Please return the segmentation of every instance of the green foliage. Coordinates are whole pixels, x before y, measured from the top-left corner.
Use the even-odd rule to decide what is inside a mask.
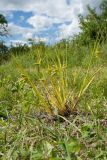
[[[0,14],[0,36],[6,36],[8,32],[7,31],[7,21],[5,17],[3,16],[5,15]]]
[[[7,20],[5,18],[1,13],[0,15],[0,24],[7,24]]]
[[[9,54],[10,52],[13,56],[16,55],[14,56],[26,54],[30,51],[30,48],[26,45],[19,44],[15,46],[12,46],[12,44],[10,49],[9,50]]]
[[[107,14],[107,1],[103,1],[100,6],[100,14],[96,13],[96,9],[93,9],[88,6],[88,15],[85,17],[84,17],[81,15],[79,16],[80,20],[80,27],[82,31],[82,33],[80,34],[81,40],[85,43],[83,44],[87,44],[88,42],[88,45],[90,41],[94,41],[98,40],[100,42],[107,40],[107,32],[106,34],[107,26],[106,16]]]
[[[0,64],[5,61],[8,60],[9,55],[7,55],[8,51],[8,47],[0,40]],[[0,15],[0,38],[7,35],[8,34],[7,27],[7,21],[5,17],[1,14]]]
[[[0,42],[0,64],[4,63],[5,61],[9,60],[10,56],[9,52],[8,51],[8,47],[2,42]]]

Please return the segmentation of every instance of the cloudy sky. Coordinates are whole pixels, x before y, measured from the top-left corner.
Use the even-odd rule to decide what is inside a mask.
[[[66,38],[75,34],[77,34],[80,32],[78,18],[78,14],[80,14],[85,15],[87,12],[86,7],[88,4],[92,7],[98,7],[102,0],[23,0],[0,0],[0,13],[4,14],[7,17],[10,36],[7,38],[8,42],[12,41],[16,42],[18,41],[22,42],[21,41],[25,42],[27,39],[32,38],[36,39],[36,40],[40,39],[47,42],[55,42],[63,38]]]

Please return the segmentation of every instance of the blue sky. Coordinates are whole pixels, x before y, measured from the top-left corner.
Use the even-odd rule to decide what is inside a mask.
[[[74,35],[79,33],[80,31],[78,18],[78,14],[86,15],[87,11],[86,7],[88,4],[92,7],[98,7],[102,0],[29,0],[31,1],[25,0],[26,1],[18,0],[2,0],[4,1],[0,1],[0,12],[5,15],[8,21],[8,28],[10,35],[5,39],[7,43],[14,42],[12,43],[21,42],[25,43],[29,38],[33,38],[36,41],[44,41],[50,43],[51,43],[55,42],[64,38],[72,37]]]

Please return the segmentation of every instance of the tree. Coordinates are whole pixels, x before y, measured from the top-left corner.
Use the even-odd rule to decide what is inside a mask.
[[[82,30],[81,35],[82,38],[85,43],[89,43],[91,41],[99,40],[101,42],[105,40],[107,40],[107,1],[105,0],[104,0],[99,7],[100,8],[100,12],[98,15],[95,8],[93,10],[89,5],[88,8],[88,15],[85,17],[84,18],[81,14],[79,17],[80,22],[80,26],[81,30]]]
[[[7,54],[8,52],[8,47],[2,42],[0,42],[0,54]]]
[[[107,0],[103,0],[103,1],[100,6],[102,16],[106,19],[107,19]]]
[[[3,62],[8,60],[10,55],[9,56],[9,52],[7,51],[9,51],[7,46],[2,42],[0,42],[0,64],[4,63]]]
[[[0,14],[0,36],[6,36],[8,33],[7,29],[8,23],[5,17],[3,16],[5,15]]]
[[[1,13],[0,15],[0,38],[7,35],[8,33],[7,28],[8,24],[6,19]],[[9,55],[8,54],[8,48],[1,39],[0,42],[0,64],[5,60],[7,60]]]

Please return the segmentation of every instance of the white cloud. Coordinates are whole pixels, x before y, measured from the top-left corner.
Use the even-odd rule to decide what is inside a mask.
[[[20,44],[22,45],[27,44],[27,42],[23,40],[12,40],[11,43],[13,46],[16,46]]]
[[[98,5],[103,1],[101,0],[69,0],[69,6],[66,0],[35,0],[25,1],[27,2],[20,0],[2,0],[4,1],[0,1],[0,10],[4,10],[6,11],[10,10],[14,10],[31,11],[33,14],[34,15],[27,20],[27,21],[31,26],[32,24],[33,29],[29,28],[26,28],[18,26],[11,24],[9,25],[11,26],[13,30],[12,33],[15,34],[16,34],[16,30],[19,34],[22,34],[24,38],[32,36],[34,33],[38,33],[52,27],[54,23],[55,24],[61,24],[59,28],[59,32],[60,38],[63,37],[67,37],[71,35],[71,36],[79,32],[80,31],[79,27],[78,18],[78,14],[83,14],[83,15],[87,13],[86,7],[88,4],[92,7],[100,6]],[[69,25],[67,25],[68,23],[69,21]]]
[[[40,15],[36,15],[31,17],[26,21],[31,25],[38,31],[39,30],[40,31],[44,29],[45,27],[49,27],[53,24],[53,20],[51,18],[44,16]]]
[[[78,19],[76,18],[74,18],[71,23],[67,25],[68,24],[65,24],[61,25],[59,29],[60,29],[59,35],[59,39],[61,39],[66,38],[71,36],[72,37],[74,35],[79,33],[80,32],[79,23]]]
[[[29,32],[24,35],[23,36],[26,40],[31,39],[33,39],[33,33],[31,32]]]
[[[21,35],[22,36],[22,40],[14,40],[10,41],[15,45],[16,44],[21,44],[19,43],[24,44],[26,44],[28,40],[28,39],[32,39],[36,42],[47,42],[48,40],[48,38],[44,37],[39,37],[35,36],[35,29],[22,27],[14,24],[15,23],[9,23],[8,28],[9,32],[11,36],[16,35]]]
[[[10,23],[8,24],[8,28],[10,35],[14,36],[12,35],[23,35],[21,36],[25,39],[30,38],[32,38],[33,34],[35,33],[35,29],[24,27],[19,26],[14,24],[15,23]]]
[[[5,43],[9,48],[11,45],[16,46],[20,44],[22,45],[27,44],[27,41],[21,40],[8,40],[10,41],[6,41]]]
[[[36,43],[39,42],[47,42],[48,40],[48,38],[44,37],[35,37],[34,40]]]
[[[98,5],[103,1],[101,0],[70,0],[70,4],[68,5],[66,0],[44,0],[35,0],[25,1],[27,2],[20,0],[2,0],[4,1],[0,1],[0,10],[16,10],[31,11],[38,14],[46,14],[50,16],[59,18],[63,19],[67,18],[68,20],[70,15],[69,13],[71,13],[75,11],[75,14],[78,14],[78,12],[84,12],[84,10],[87,4],[89,4],[93,7],[94,7]]]

